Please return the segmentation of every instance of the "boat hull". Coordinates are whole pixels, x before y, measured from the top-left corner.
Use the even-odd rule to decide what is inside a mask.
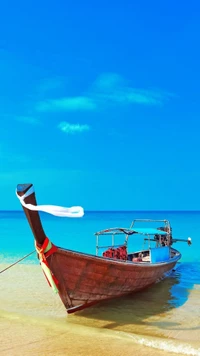
[[[116,260],[95,256],[58,248],[55,253],[48,257],[48,263],[50,268],[58,282],[58,288],[60,297],[68,312],[71,313],[93,305],[100,301],[118,297],[139,291],[155,283],[166,276],[174,267],[181,256],[179,252],[175,250],[175,256],[166,262],[153,264],[149,263],[135,263],[127,261]]]

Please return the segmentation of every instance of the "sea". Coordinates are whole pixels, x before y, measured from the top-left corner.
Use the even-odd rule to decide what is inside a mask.
[[[186,239],[191,236],[192,245],[188,246],[187,242],[177,242],[172,246],[180,251],[183,256],[170,276],[142,292],[100,303],[95,306],[73,314],[68,315],[58,295],[51,290],[42,272],[35,252],[33,236],[23,211],[0,211],[0,276],[1,280],[0,303],[0,356],[24,355],[44,356],[49,355],[95,355],[107,356],[130,355],[200,355],[200,211],[170,211],[96,212],[85,212],[84,217],[75,219],[55,217],[44,213],[40,214],[46,234],[53,243],[64,248],[95,254],[96,250],[96,241],[95,232],[112,227],[129,227],[133,219],[166,219],[170,221],[173,231],[173,237],[179,239]],[[128,247],[130,251],[144,249],[147,243],[138,235],[131,235],[129,239]],[[26,258],[22,260],[29,252],[34,252]],[[111,243],[104,240],[101,245]]]

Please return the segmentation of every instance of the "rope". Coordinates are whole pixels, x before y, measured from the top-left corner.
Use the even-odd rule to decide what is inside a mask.
[[[37,252],[35,250],[31,252],[15,262],[4,269],[0,271],[0,273],[2,273],[8,269],[12,267],[23,260],[28,257],[35,252]]]

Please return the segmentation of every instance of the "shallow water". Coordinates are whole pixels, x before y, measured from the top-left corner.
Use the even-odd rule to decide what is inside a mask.
[[[91,355],[149,355],[200,355],[200,270],[199,255],[197,247],[199,243],[199,228],[197,222],[200,216],[195,214],[192,221],[191,214],[184,213],[184,217],[179,213],[177,217],[171,213],[174,219],[173,232],[177,229],[182,237],[186,237],[190,234],[194,240],[191,247],[179,243],[181,252],[185,252],[181,261],[171,276],[143,292],[126,297],[104,302],[75,314],[67,315],[65,309],[58,296],[54,294],[47,284],[39,265],[35,253],[24,262],[14,266],[1,274],[0,313],[0,355],[7,355]],[[7,214],[3,217],[1,241],[0,270],[6,267],[17,258],[33,249],[33,238],[22,215],[18,213],[18,217]],[[77,248],[76,244],[83,250],[89,247],[92,253],[91,241],[95,244],[93,235],[82,241],[83,236],[90,236],[90,232],[94,226],[101,228],[111,226],[124,226],[128,219],[125,213],[108,215],[101,213],[100,216],[92,214],[82,226],[81,241],[75,228],[76,224],[70,222],[70,247]],[[61,223],[58,231],[61,235],[61,245],[67,241],[64,237],[65,221],[46,218],[45,223],[46,230],[51,230],[53,235],[56,230],[56,224]],[[11,242],[9,249],[6,241]],[[193,230],[193,235],[188,232]],[[185,236],[185,230],[189,234]],[[27,235],[29,239],[26,244]],[[181,226],[184,228],[181,233]]]

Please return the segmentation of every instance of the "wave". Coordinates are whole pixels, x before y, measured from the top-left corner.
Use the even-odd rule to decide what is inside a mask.
[[[181,343],[175,340],[169,339],[164,339],[156,337],[149,337],[141,335],[135,335],[122,332],[118,333],[125,334],[132,339],[138,344],[156,349],[157,349],[178,354],[185,355],[200,356],[200,345],[195,344],[195,343],[191,345],[192,344],[185,343],[181,341]]]

